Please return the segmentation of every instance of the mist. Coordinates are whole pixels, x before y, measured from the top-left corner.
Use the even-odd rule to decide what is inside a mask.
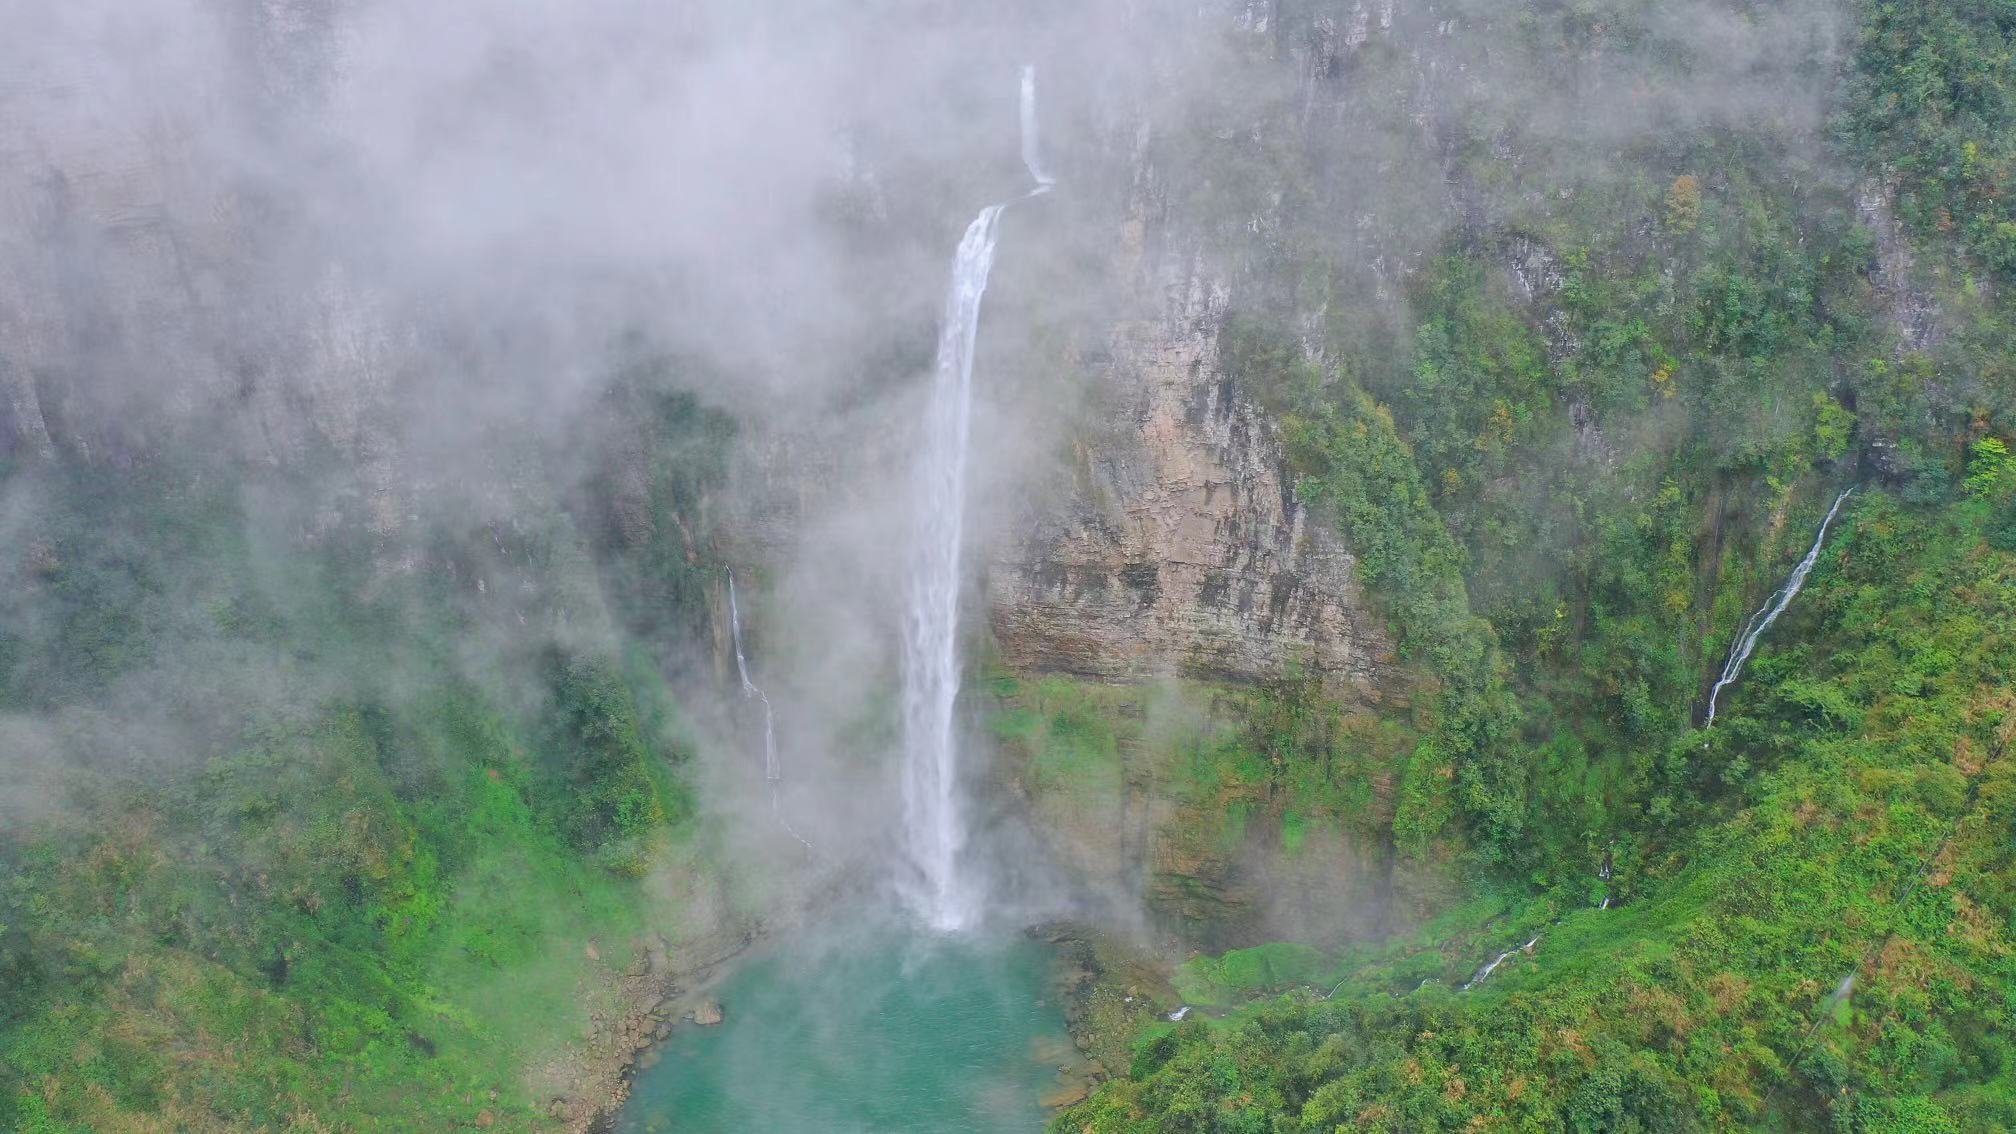
[[[1541,234],[1575,202],[1721,135],[1781,139],[1816,183],[1847,182],[1819,151],[1845,35],[1835,4],[1599,3],[1520,20],[1490,3],[1030,0],[982,6],[930,0],[510,0],[0,0],[0,541],[12,583],[0,619],[22,692],[0,708],[0,823],[19,832],[80,822],[128,783],[197,774],[242,744],[363,693],[419,717],[441,681],[472,687],[530,717],[555,710],[557,658],[605,657],[634,684],[662,683],[668,707],[638,710],[653,749],[677,754],[702,857],[732,879],[705,900],[778,928],[882,900],[901,864],[897,646],[917,520],[916,459],[954,246],[979,209],[1009,201],[978,339],[961,641],[966,678],[956,726],[971,834],[962,856],[999,927],[1089,917],[1174,962],[1195,949],[1188,927],[1148,911],[1154,863],[1091,872],[1098,854],[1034,820],[991,713],[1071,660],[1007,675],[990,624],[989,570],[1021,565],[1040,519],[1077,509],[1116,530],[1147,524],[1126,501],[1142,470],[1088,455],[1144,417],[1142,342],[1171,353],[1215,389],[1216,354],[1181,355],[1239,313],[1262,312],[1323,367],[1369,357],[1353,381],[1404,381],[1416,318],[1414,282],[1436,255]],[[1255,924],[1342,944],[1388,927],[1374,855],[1328,831],[1293,868],[1243,844],[1224,855],[1254,894]],[[1236,732],[1176,687],[1191,659],[1155,657],[1130,758]],[[734,572],[748,672],[774,710],[782,781],[766,783],[758,706],[738,681],[725,601]],[[1023,66],[1035,67],[1048,194],[1028,199],[1016,98]],[[128,608],[152,646],[85,650],[82,608]],[[95,512],[106,485],[138,486],[205,519],[155,527],[142,504]],[[80,563],[139,580],[79,597],[62,573]],[[388,776],[408,788],[445,772],[387,749]],[[660,858],[644,874],[668,894],[686,882]],[[1224,374],[1223,413],[1256,396]],[[1255,466],[1286,467],[1263,428]],[[1478,153],[1497,162],[1490,180],[1460,173]],[[337,591],[375,613],[330,612]],[[1666,428],[1649,413],[1612,435]]]
[[[1600,54],[1569,60],[1570,83],[1530,72],[1537,37],[1498,25],[1490,11],[1384,6],[1304,12],[1175,4],[1009,5],[978,14],[943,4],[338,4],[139,3],[11,4],[1,109],[8,270],[0,282],[0,345],[17,446],[121,464],[180,445],[214,445],[245,466],[302,467],[325,445],[343,456],[293,485],[303,503],[257,502],[266,517],[345,491],[364,492],[389,541],[442,521],[472,531],[565,496],[613,440],[596,436],[593,403],[621,342],[680,361],[672,380],[741,424],[717,540],[768,586],[750,587],[755,661],[775,685],[794,765],[810,779],[878,775],[837,755],[850,713],[883,688],[911,436],[949,250],[963,219],[1017,184],[1014,78],[1025,61],[1043,74],[1042,116],[1060,191],[1011,213],[982,356],[985,432],[975,482],[999,539],[1055,470],[1071,421],[1099,396],[1079,372],[1115,319],[1162,316],[1165,291],[1199,270],[1241,284],[1295,205],[1290,186],[1240,185],[1224,150],[1289,143],[1299,131],[1334,178],[1321,205],[1343,213],[1294,223],[1374,264],[1375,293],[1340,292],[1323,303],[1391,305],[1409,268],[1477,214],[1527,207],[1441,185],[1438,155],[1454,127],[1557,151],[1550,178],[1703,121],[1809,128],[1821,112],[1834,29],[1824,4],[1754,15],[1707,3],[1660,11],[1630,32],[1668,45],[1672,71],[1621,73]],[[1198,214],[1229,190],[1251,221],[1238,242]],[[509,452],[527,446],[544,453],[546,486],[514,482]],[[835,819],[827,843],[882,825],[871,805]]]

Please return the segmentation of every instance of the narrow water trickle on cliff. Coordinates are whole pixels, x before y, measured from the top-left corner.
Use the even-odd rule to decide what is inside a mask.
[[[973,361],[982,304],[994,258],[999,222],[1006,203],[986,207],[968,227],[958,247],[942,318],[933,381],[916,468],[915,536],[904,625],[902,668],[904,845],[915,875],[906,893],[912,905],[933,928],[953,931],[969,923],[977,903],[957,862],[966,837],[960,802],[954,716],[960,681],[958,634],[966,482],[971,426]],[[1037,142],[1034,68],[1024,67],[1021,80],[1022,153],[1035,187],[1027,196],[1045,194],[1055,182],[1042,170]]]
[[[1056,183],[1042,165],[1036,94],[1036,72],[1034,66],[1025,66],[1022,71],[1020,105],[1023,162],[1036,186],[1031,196],[1046,192]]]
[[[1743,668],[1762,636],[1796,597],[1815,564],[1829,528],[1845,501],[1855,490],[1851,487],[1838,496],[1823,520],[1812,546],[1783,585],[1768,598],[1765,604],[1752,614],[1739,635],[1711,692],[1704,728],[1714,725],[1720,692],[1739,678]]]
[[[768,696],[751,678],[746,661],[736,588],[731,571],[727,579],[733,650],[743,695],[760,703],[762,709],[764,744],[764,772],[769,788],[772,811],[781,827],[809,851],[813,846],[792,827],[782,813],[780,794],[783,776],[776,739],[774,711]]]
[[[746,662],[737,594],[733,577],[731,572],[727,580],[733,649],[741,686],[745,698],[758,700],[762,707],[764,729],[765,779],[772,783],[781,782],[782,774],[775,740],[774,713],[768,697],[751,679]]]

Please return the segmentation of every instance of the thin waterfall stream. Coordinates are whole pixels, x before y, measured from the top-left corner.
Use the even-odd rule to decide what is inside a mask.
[[[762,704],[764,725],[765,779],[773,784],[781,781],[782,775],[776,746],[773,709],[767,695],[752,681],[747,667],[737,593],[732,572],[727,577],[729,605],[731,616],[731,635],[740,684],[745,698],[753,698]]]
[[[915,874],[906,894],[912,906],[935,930],[952,931],[968,925],[977,902],[957,862],[966,838],[959,796],[959,765],[955,727],[955,708],[961,682],[957,619],[961,600],[967,474],[970,452],[973,362],[982,305],[994,259],[1000,219],[1009,203],[989,205],[970,223],[958,246],[942,317],[933,378],[916,469],[916,533],[904,620],[902,667],[904,849]],[[1035,68],[1022,68],[1020,100],[1023,160],[1035,186],[1023,199],[1047,193],[1055,183],[1043,169],[1038,149]]]
[[[1503,952],[1479,969],[1459,990],[1467,992],[1487,981],[1498,968],[1511,958],[1521,953],[1531,953],[1537,946],[1541,939],[1541,935],[1536,935],[1523,946]]]
[[[776,739],[774,709],[767,695],[751,678],[745,654],[737,593],[733,576],[730,571],[727,582],[733,650],[743,695],[760,703],[762,710],[764,742],[764,775],[768,785],[772,812],[780,826],[809,851],[815,848],[792,827],[782,812],[780,797],[783,775]]]
[[[1026,169],[1037,186],[1030,196],[1048,192],[1056,181],[1047,172],[1042,164],[1036,92],[1036,71],[1034,66],[1024,66],[1022,70],[1020,100],[1020,118],[1022,141],[1022,156]]]
[[[1826,515],[1809,550],[1788,578],[1745,623],[1711,692],[1704,728],[1712,727],[1716,718],[1717,705],[1720,693],[1737,680],[1761,637],[1787,608],[1802,588],[1816,562],[1830,526],[1854,489],[1850,487],[1838,496]]]

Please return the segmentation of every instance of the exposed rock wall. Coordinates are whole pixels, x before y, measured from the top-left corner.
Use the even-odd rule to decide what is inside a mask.
[[[99,34],[82,17],[50,16],[36,23],[27,42],[45,49],[16,58],[0,91],[0,385],[10,443],[27,452],[122,463],[149,450],[164,422],[199,421],[214,443],[249,459],[280,463],[320,444],[381,461],[386,455],[369,419],[388,392],[402,342],[378,300],[328,259],[289,255],[287,241],[304,223],[284,197],[245,173],[259,140],[280,133],[286,107],[314,85],[303,62],[320,51],[319,0],[231,9],[230,19],[195,3],[137,15],[132,35],[164,38],[152,71],[129,75],[109,74]]]
[[[1918,277],[1918,266],[1908,238],[1895,216],[1895,185],[1871,178],[1857,188],[1857,217],[1875,235],[1876,257],[1869,277],[1897,337],[1900,353],[1922,352],[1936,346],[1942,337],[1936,301]]]
[[[1015,668],[1127,682],[1174,675],[1236,681],[1266,680],[1294,664],[1322,674],[1334,689],[1368,702],[1393,683],[1392,650],[1357,581],[1354,558],[1330,526],[1301,503],[1271,422],[1218,366],[1218,335],[1228,300],[1227,289],[1194,272],[1162,319],[1122,323],[1113,331],[1108,362],[1085,377],[1098,388],[1091,420],[1075,438],[1068,484],[1056,484],[1019,518],[1020,540],[999,540],[987,575],[993,628],[1004,662]]]

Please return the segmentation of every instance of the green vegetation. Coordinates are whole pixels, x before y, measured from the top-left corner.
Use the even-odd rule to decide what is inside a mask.
[[[1899,213],[1915,232],[1936,248],[1951,240],[1964,257],[2005,278],[2016,278],[2016,206],[2007,197],[2016,162],[2016,91],[2011,90],[2006,68],[2016,43],[2016,11],[2000,2],[1981,4],[1864,4],[1853,87],[1842,129],[1865,159],[1899,181]]]
[[[0,832],[0,1129],[25,1131],[543,1129],[550,1099],[570,1087],[567,1047],[597,1014],[615,1012],[615,977],[652,938],[682,939],[681,913],[639,878],[707,869],[692,841],[678,716],[657,666],[633,644],[647,629],[660,650],[679,645],[666,628],[702,623],[704,560],[681,556],[649,593],[651,621],[624,622],[624,591],[605,604],[597,579],[617,558],[696,521],[684,511],[719,468],[722,424],[684,398],[654,398],[626,419],[651,467],[642,496],[588,494],[578,506],[514,499],[517,525],[462,527],[454,504],[387,537],[361,493],[332,492],[338,511],[304,541],[292,519],[344,475],[339,461],[298,478],[220,467],[171,445],[139,475],[65,460],[14,469],[10,491],[34,503],[0,631],[0,694],[15,766],[34,772]],[[635,372],[615,387],[641,399]],[[28,729],[29,712],[57,727]]]
[[[1167,687],[1111,686],[1054,676],[1028,681],[998,676],[992,683],[991,730],[1012,762],[1039,826],[1098,859],[1085,865],[1093,872],[1147,885],[1150,912],[1175,931],[1234,943],[1251,939],[1253,911],[1235,891],[1246,889],[1246,863],[1256,858],[1300,865],[1323,886],[1372,895],[1370,887],[1390,882],[1386,851],[1395,823],[1394,792],[1420,736],[1408,722],[1340,708],[1312,675],[1293,670],[1278,681],[1250,688],[1183,683]]]
[[[1513,843],[1524,825],[1521,784],[1507,782],[1508,768],[1496,757],[1516,720],[1492,629],[1471,613],[1461,573],[1462,556],[1432,508],[1390,414],[1359,390],[1344,407],[1323,406],[1314,420],[1291,418],[1287,425],[1290,455],[1308,474],[1301,488],[1306,498],[1329,507],[1359,556],[1362,575],[1392,605],[1396,636],[1406,654],[1441,683],[1435,731],[1415,753],[1413,782],[1417,796],[1448,760],[1457,760],[1458,793],[1486,833],[1487,846]],[[1439,810],[1433,802],[1421,799],[1408,816],[1410,843],[1437,833],[1425,824]]]
[[[1444,179],[1475,184],[1474,212],[1405,283],[1412,331],[1385,333],[1368,322],[1361,249],[1331,237],[1327,219],[1353,207],[1354,181],[1322,177],[1333,140],[1296,124],[1300,97],[1259,109],[1265,161],[1242,142],[1238,159],[1263,165],[1280,200],[1270,279],[1296,281],[1284,291],[1257,287],[1220,336],[1220,365],[1241,389],[1276,414],[1305,499],[1338,525],[1386,614],[1404,659],[1428,676],[1420,746],[1409,763],[1395,844],[1415,858],[1460,854],[1467,873],[1587,892],[1605,858],[1638,856],[1656,836],[1641,817],[1660,802],[1651,759],[1687,731],[1711,674],[1742,620],[1784,573],[1834,491],[1857,479],[1884,478],[1902,498],[1928,506],[1951,498],[1964,459],[1953,442],[1980,443],[1978,484],[1999,484],[1992,429],[2008,432],[2008,383],[1998,380],[1991,290],[1943,289],[1944,344],[1928,355],[1899,342],[1917,280],[1886,277],[1872,290],[1878,235],[1861,223],[1860,186],[1798,132],[1713,117],[1598,155],[1559,137],[1531,137],[1499,107],[1442,125],[1460,142]],[[1867,106],[1895,58],[1944,59],[1963,47],[1997,59],[2006,29],[1972,10],[1943,19],[1874,7],[1841,118],[1842,136],[1864,160],[1898,164],[1899,146],[1933,147]],[[1604,6],[1603,15],[1528,4],[1516,46],[1539,73],[1561,52],[1683,75],[1701,60],[1660,54],[1667,33],[1630,6]],[[1938,99],[1979,134],[2003,95],[1971,64]],[[1318,5],[1282,15],[1276,43],[1319,32]],[[1320,362],[1310,361],[1306,309],[1318,305],[1327,320]],[[1380,90],[1379,68],[1412,64],[1375,57],[1353,87]],[[1200,161],[1234,161],[1215,140],[1198,143]],[[1546,157],[1507,168],[1507,150]]]
[[[1988,1134],[2016,1120],[2016,374],[2016,0],[1841,0],[1848,57],[1776,42],[1717,61],[1714,44],[1766,40],[1780,5],[1457,0],[1418,52],[1396,51],[1358,0],[1294,0],[1206,56],[1226,70],[1131,142],[1135,219],[1171,216],[1202,231],[1134,235],[1192,239],[1237,286],[1216,346],[1220,378],[1271,416],[1310,523],[1332,525],[1353,555],[1407,678],[1374,712],[1296,668],[1255,687],[1131,687],[996,674],[982,707],[1041,828],[1064,829],[1148,901],[1159,928],[1214,949],[1176,968],[1174,991],[1222,1015],[1168,1023],[1163,990],[1093,993],[1098,1060],[1117,1077],[1055,1121],[1069,1134],[1801,1131]],[[677,364],[627,344],[579,419],[464,439],[472,483],[388,487],[358,452],[307,450],[254,469],[192,435],[92,456],[75,438],[0,452],[9,550],[0,595],[0,917],[0,1129],[28,1132],[541,1129],[638,950],[688,930],[669,895],[709,868],[684,773],[691,750],[667,676],[712,627],[713,505],[735,436]],[[1806,588],[1705,732],[1696,725],[1707,687],[1745,620],[1797,559],[1835,493],[1857,487]],[[1715,82],[1780,79],[1780,47],[1806,83],[1832,91],[1822,124],[1762,111]],[[1277,897],[1352,906],[1353,922],[1293,911],[1309,940],[1265,941]],[[890,749],[881,704],[855,719],[859,748]]]
[[[1319,220],[1353,206],[1326,199],[1321,136],[1275,145],[1287,291],[1250,302],[1219,343],[1225,372],[1277,416],[1306,500],[1339,525],[1408,660],[1429,677],[1390,813],[1390,844],[1403,860],[1447,863],[1476,894],[1398,939],[1348,945],[1333,964],[1277,981],[1254,949],[1189,961],[1178,984],[1199,1003],[1245,1007],[1140,1034],[1129,1074],[1056,1121],[1059,1132],[1433,1130],[1984,1132],[2016,1127],[2010,1054],[2012,919],[2006,750],[2015,731],[2016,479],[2008,202],[2010,5],[1854,4],[1860,30],[1826,154],[1767,125],[1706,120],[1596,157],[1478,110],[1451,130],[1447,183],[1477,188],[1470,217],[1406,283],[1411,327],[1397,332],[1364,315],[1348,257],[1327,250]],[[1862,485],[1802,595],[1705,734],[1694,716],[1738,626],[1798,557],[1834,492]],[[1521,5],[1519,48],[1561,48],[1657,68],[1659,33],[1636,7]],[[1305,344],[1312,297],[1329,319],[1318,364]],[[1485,984],[1459,992],[1480,964],[1515,949]]]
[[[1218,957],[1202,956],[1190,960],[1178,969],[1173,984],[1186,1003],[1219,1007],[1255,994],[1276,991],[1318,979],[1331,968],[1329,958],[1311,946],[1295,943],[1272,943],[1251,948],[1231,950]]]
[[[2016,1119],[2007,1022],[2016,984],[2007,834],[2016,768],[1999,759],[2016,733],[2016,558],[1986,546],[1981,509],[1957,507],[1924,515],[1881,496],[1865,503],[1822,568],[1796,638],[1760,667],[1732,719],[1677,743],[1662,762],[1675,787],[1673,836],[1632,878],[1630,902],[1609,910],[1544,903],[1507,923],[1452,935],[1447,924],[1326,973],[1344,983],[1327,1003],[1309,992],[1258,1005],[1217,1024],[1195,1023],[1143,1037],[1130,1078],[1057,1121],[1060,1131],[1374,1130],[1711,1130],[1737,1126],[1864,1131],[2006,1129]],[[1544,930],[1542,942],[1471,993],[1455,991],[1475,964]],[[1243,953],[1185,967],[1197,975],[1261,968]],[[1831,994],[1851,971],[1858,981],[1844,1001]],[[1219,986],[1265,987],[1267,980],[1218,980]]]
[[[484,1112],[521,1127],[537,1106],[522,1059],[553,1044],[554,1022],[581,1018],[585,944],[599,936],[617,954],[648,922],[635,889],[577,857],[538,808],[520,746],[504,723],[470,703],[426,706],[442,714],[373,722],[369,710],[340,710],[212,760],[202,772],[155,789],[121,784],[87,833],[48,835],[10,854],[5,904],[9,1018],[4,1038],[13,1129],[38,1131],[138,1129],[151,1120],[183,1129],[441,1128],[475,1121]],[[462,778],[415,801],[401,801],[380,769],[430,749]]]
[[[1021,685],[1010,677],[996,680],[992,692],[1010,706],[989,719],[996,739],[1021,746],[1027,757],[1028,773],[1037,786],[1050,790],[1108,798],[1120,789],[1121,764],[1116,721],[1123,692],[1080,685],[1054,676],[1037,682],[1025,695]]]
[[[1795,502],[1799,522],[1823,495],[1808,486],[1838,478],[1856,417],[1838,401],[1834,377],[1863,351],[1866,314],[1853,307],[1853,235],[1843,199],[1787,194],[1764,179],[1730,177],[1723,192],[1703,198],[1697,182],[1609,194],[1543,219],[1563,252],[1561,289],[1547,318],[1552,349],[1510,292],[1485,243],[1434,261],[1415,288],[1423,321],[1408,363],[1349,356],[1327,377],[1298,362],[1255,371],[1253,351],[1229,356],[1245,380],[1302,392],[1284,416],[1285,437],[1308,499],[1332,513],[1388,607],[1402,649],[1439,681],[1436,722],[1423,768],[1448,767],[1455,804],[1485,860],[1550,877],[1589,866],[1619,833],[1613,816],[1640,803],[1617,760],[1630,750],[1661,746],[1686,727],[1700,677],[1795,543],[1763,529],[1770,513],[1743,514],[1739,501],[1760,497],[1780,516]],[[1636,237],[1645,224],[1684,205],[1686,232]],[[1766,161],[1762,154],[1725,141],[1718,160]],[[1438,816],[1444,805],[1420,796],[1419,812]],[[1525,660],[1515,676],[1504,660],[1508,652]],[[1435,832],[1415,823],[1415,841]]]

